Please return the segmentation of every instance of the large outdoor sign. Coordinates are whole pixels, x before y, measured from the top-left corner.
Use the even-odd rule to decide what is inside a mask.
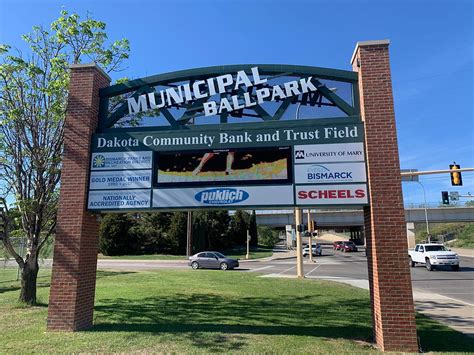
[[[92,150],[88,208],[93,211],[210,208],[281,207],[339,205],[365,205],[370,201],[367,193],[363,125],[358,115],[357,84],[354,73],[307,67],[254,65],[207,68],[160,75],[110,87],[101,92],[101,109],[99,129],[92,139]],[[293,106],[297,117],[301,106],[338,109],[346,117],[291,119],[286,112]],[[113,127],[122,120],[140,122],[144,117],[165,117],[167,126]],[[339,81],[350,84],[354,100],[349,103],[335,93],[340,89],[326,86],[325,80]],[[208,121],[201,124],[197,123],[200,119],[215,116],[219,118],[219,125]],[[230,116],[242,120],[238,123],[227,123]]]

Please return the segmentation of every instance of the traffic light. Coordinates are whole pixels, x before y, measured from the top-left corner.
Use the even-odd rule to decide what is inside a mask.
[[[317,238],[318,234],[317,228],[318,230],[317,222],[314,220],[311,221],[312,225],[312,236]]]
[[[462,179],[461,172],[456,171],[450,173],[451,178],[451,182],[452,186],[462,186]],[[452,170],[460,169],[460,165],[454,162],[454,163],[449,166],[451,171]]]
[[[446,205],[449,205],[450,201],[449,203],[449,195],[447,191],[442,191],[442,203]]]

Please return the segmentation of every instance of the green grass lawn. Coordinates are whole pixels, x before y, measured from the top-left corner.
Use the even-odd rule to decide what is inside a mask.
[[[47,269],[40,272],[38,293],[41,306],[26,308],[19,306],[15,301],[18,296],[18,282],[14,281],[16,274],[14,269],[0,269],[0,353],[80,353],[99,352],[232,353],[334,353],[376,352],[370,344],[372,334],[369,296],[367,291],[328,281],[260,278],[256,274],[233,271],[224,272],[203,270],[136,272],[98,271],[94,327],[87,331],[72,333],[46,332],[46,324],[49,275]],[[451,351],[466,352],[474,350],[474,340],[424,317],[418,317],[417,322],[423,350],[439,352]]]
[[[250,259],[256,259],[269,257],[273,255],[273,248],[269,248],[258,246],[260,247],[250,247],[249,258]],[[231,258],[234,258],[245,259],[246,253],[246,247],[236,247],[233,249],[224,251],[223,254]]]
[[[105,256],[99,253],[99,259],[106,259],[129,260],[186,260],[186,257],[183,255],[168,255],[164,254],[142,255],[134,255],[112,256]],[[273,255],[272,248],[258,247],[251,247],[249,255],[249,259],[257,259],[262,258],[269,257]],[[231,258],[236,258],[245,259],[246,253],[246,248],[236,248],[232,249],[223,251],[223,254]]]
[[[187,256],[181,255],[173,255],[162,254],[140,255],[133,255],[111,256],[105,256],[101,254],[99,254],[98,258],[101,259],[127,260],[185,260]]]

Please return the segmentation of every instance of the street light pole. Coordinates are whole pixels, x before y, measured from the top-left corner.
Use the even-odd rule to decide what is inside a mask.
[[[300,230],[303,223],[302,211],[300,207],[295,207],[295,216],[296,236],[296,240],[297,244],[296,248],[297,264],[297,278],[303,278],[303,268],[302,245],[302,235]],[[295,119],[298,120],[299,118],[299,114],[301,103],[298,103],[295,115]],[[311,245],[309,245],[310,254],[311,256]]]
[[[307,226],[308,226],[307,228],[309,235],[309,240],[308,238],[309,246],[309,261],[312,262],[313,262],[312,251],[312,233],[313,231],[311,227],[311,211],[309,208],[307,211],[307,221],[308,219]]]
[[[295,213],[296,235],[296,239],[297,243],[296,247],[297,261],[297,277],[299,278],[303,278],[303,268],[302,247],[302,241],[301,228],[303,219],[302,218],[302,210],[299,208],[295,208]]]
[[[422,188],[424,197],[424,208],[426,225],[426,229],[428,238],[428,242],[431,242],[431,238],[429,228],[429,224],[427,210],[426,194],[425,189],[423,185],[420,181],[417,181]]]

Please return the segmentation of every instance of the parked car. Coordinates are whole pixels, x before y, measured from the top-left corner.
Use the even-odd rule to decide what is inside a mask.
[[[188,265],[195,269],[201,268],[218,269],[224,270],[233,269],[236,267],[239,267],[239,261],[235,259],[229,258],[222,254],[218,252],[214,251],[204,251],[206,252],[201,252],[189,257]]]
[[[354,242],[350,241],[346,241],[348,242],[343,242],[340,248],[341,251],[346,252],[357,252],[358,250],[358,249]]]
[[[317,243],[318,244],[312,244],[312,255],[315,256],[321,256],[322,254],[322,248],[321,244]],[[309,255],[309,247],[307,244],[303,249],[303,257],[305,257]]]
[[[340,250],[340,247],[341,249],[343,243],[345,242],[343,241],[335,241],[333,244],[333,250]]]

